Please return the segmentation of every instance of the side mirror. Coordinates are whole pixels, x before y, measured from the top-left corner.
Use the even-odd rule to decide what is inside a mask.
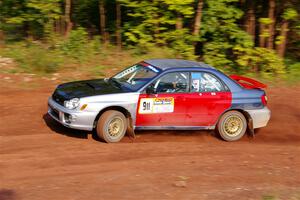
[[[147,87],[145,91],[146,91],[146,94],[156,94],[157,93],[153,85],[151,85]]]

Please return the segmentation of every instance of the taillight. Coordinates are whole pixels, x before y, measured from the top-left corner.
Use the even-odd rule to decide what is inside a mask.
[[[265,95],[261,96],[261,99],[264,106],[268,105],[267,104],[267,100],[268,100],[266,95],[264,94]]]

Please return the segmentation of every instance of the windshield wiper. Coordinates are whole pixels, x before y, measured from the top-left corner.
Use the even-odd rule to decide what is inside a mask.
[[[121,88],[122,84],[114,78],[110,78],[109,81],[114,83],[118,88]]]

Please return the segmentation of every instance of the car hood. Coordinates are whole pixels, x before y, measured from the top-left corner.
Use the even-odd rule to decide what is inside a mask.
[[[85,97],[99,95],[112,94],[128,92],[130,91],[127,88],[121,87],[114,84],[107,80],[101,79],[97,79],[93,80],[89,80],[72,82],[62,84],[58,86],[52,96],[53,99],[57,102],[63,105],[63,104],[65,100],[69,100],[73,98],[81,98]]]

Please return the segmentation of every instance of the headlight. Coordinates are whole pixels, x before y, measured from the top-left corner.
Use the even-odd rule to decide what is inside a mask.
[[[64,101],[64,106],[69,109],[74,109],[78,107],[79,105],[79,103],[80,99],[78,98],[74,98],[68,101]]]

